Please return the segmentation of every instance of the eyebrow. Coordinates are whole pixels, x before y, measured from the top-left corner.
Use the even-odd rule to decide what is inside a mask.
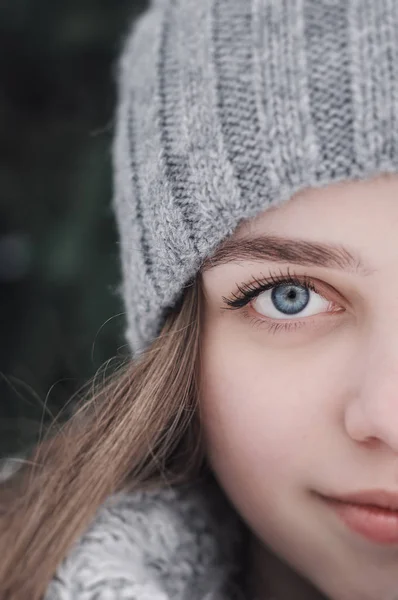
[[[365,264],[359,256],[342,245],[317,242],[311,242],[304,240],[272,235],[262,235],[256,237],[233,239],[228,239],[221,244],[211,256],[207,257],[202,265],[201,271],[205,272],[217,266],[231,262],[248,261],[269,261],[281,263],[291,263],[301,266],[313,266],[344,270],[350,273],[366,276],[375,271]]]

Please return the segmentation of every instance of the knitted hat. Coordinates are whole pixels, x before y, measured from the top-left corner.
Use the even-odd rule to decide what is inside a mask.
[[[123,273],[123,293],[127,316],[127,337],[132,353],[140,353],[160,331],[168,310],[178,302],[186,285],[193,280],[205,258],[238,227],[242,220],[252,218],[272,206],[281,205],[302,188],[323,186],[341,180],[369,178],[381,172],[398,172],[398,2],[394,0],[154,0],[148,10],[134,23],[126,39],[118,69],[118,101],[114,147],[114,203],[119,230]]]

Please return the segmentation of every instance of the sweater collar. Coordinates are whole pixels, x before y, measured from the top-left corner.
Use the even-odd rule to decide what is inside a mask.
[[[210,477],[192,483],[138,492],[123,491],[109,497],[99,509],[92,523],[84,534],[76,543],[60,566],[50,584],[44,600],[90,600],[96,598],[114,600],[247,600],[244,590],[246,529],[214,479]]]

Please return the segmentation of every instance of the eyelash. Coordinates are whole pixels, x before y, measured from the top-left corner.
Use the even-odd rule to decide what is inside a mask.
[[[251,301],[263,292],[279,285],[285,284],[294,285],[305,287],[324,297],[312,280],[312,279],[306,276],[298,276],[288,270],[285,275],[281,270],[279,275],[272,273],[266,278],[260,279],[253,277],[253,281],[236,286],[240,294],[233,293],[230,298],[222,298],[227,307],[222,307],[226,310],[235,310],[242,309],[248,305]],[[305,325],[303,322],[290,320],[282,323],[268,321],[252,317],[252,325],[266,326],[271,333],[276,333],[282,330],[290,330],[299,328]],[[250,318],[247,308],[244,312],[244,317]]]

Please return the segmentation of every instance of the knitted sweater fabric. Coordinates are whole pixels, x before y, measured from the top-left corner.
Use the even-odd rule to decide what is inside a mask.
[[[112,496],[101,506],[87,531],[80,537],[59,567],[48,588],[44,600],[246,600],[242,569],[245,546],[245,528],[215,482],[198,484],[189,484],[143,492],[121,492]]]

